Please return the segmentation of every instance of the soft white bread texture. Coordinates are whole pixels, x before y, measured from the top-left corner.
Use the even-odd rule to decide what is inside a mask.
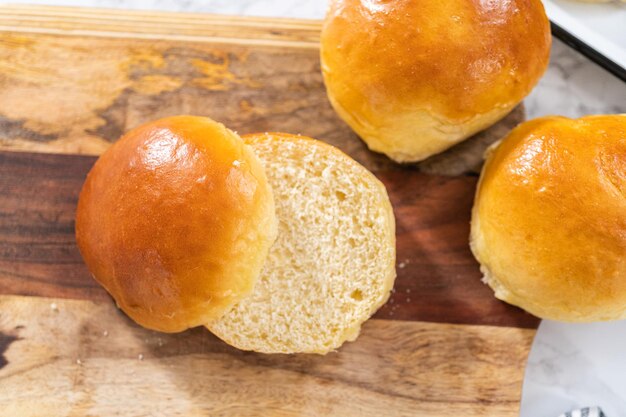
[[[485,281],[494,289],[496,297],[520,307],[541,318],[573,322],[586,322],[626,318],[626,115],[588,116],[574,120],[562,117],[547,117],[526,122],[518,127],[498,145],[491,149],[481,175],[473,210],[471,228],[471,249],[481,265]]]
[[[244,136],[244,140],[261,160],[274,193],[279,227],[277,240],[271,249],[259,280],[252,293],[221,318],[207,325],[211,331],[226,342],[240,349],[268,353],[326,353],[357,337],[361,326],[388,298],[395,279],[395,222],[392,209],[384,185],[362,166],[334,147],[312,139],[277,133]]]
[[[550,27],[541,0],[479,1],[455,0],[331,0],[321,35],[321,60],[324,79],[330,101],[339,115],[375,151],[383,153],[398,162],[416,162],[445,150],[475,133],[488,127],[506,115],[530,92],[547,68],[551,44]]]

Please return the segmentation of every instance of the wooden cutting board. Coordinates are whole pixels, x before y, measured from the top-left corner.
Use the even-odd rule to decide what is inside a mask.
[[[481,283],[480,271],[468,248],[469,219],[481,150],[523,119],[521,106],[494,127],[449,152],[417,166],[397,166],[382,156],[370,152],[333,112],[325,96],[318,60],[319,21],[309,21],[67,8],[0,6],[0,415],[17,416],[495,416],[517,416],[525,362],[538,321],[522,311],[495,300],[490,289]],[[173,335],[144,330],[125,317],[92,278],[83,264],[74,242],[74,210],[83,179],[99,154],[128,129],[151,119],[184,113],[209,116],[242,133],[272,130],[308,135],[335,144],[374,172],[387,186],[397,219],[398,277],[392,299],[364,327],[359,339],[328,355],[265,355],[238,351],[222,343],[202,327]]]

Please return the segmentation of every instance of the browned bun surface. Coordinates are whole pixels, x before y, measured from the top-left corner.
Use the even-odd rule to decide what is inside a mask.
[[[76,218],[76,235],[81,254],[96,280],[106,288],[121,308],[134,320],[145,327],[168,332],[176,332],[214,320],[252,291],[277,230],[272,193],[259,160],[237,135],[212,119],[189,116],[179,116],[159,120],[136,128],[125,135],[100,157],[88,175],[80,196]]]
[[[322,69],[330,100],[341,117],[366,141],[370,148],[401,162],[417,161],[444,150],[492,124],[505,115],[529,93],[547,68],[551,43],[550,28],[541,0],[482,1],[466,0],[332,0],[322,32],[321,49]]]
[[[522,124],[492,150],[482,171],[472,216],[471,247],[482,268],[486,281],[495,291],[497,297],[522,308],[540,317],[557,320],[583,322],[626,318],[626,115],[584,117],[574,120],[562,117],[546,117]]]

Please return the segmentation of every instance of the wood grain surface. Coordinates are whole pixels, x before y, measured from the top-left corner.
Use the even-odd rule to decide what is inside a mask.
[[[484,147],[503,136],[525,116],[521,105],[497,125],[443,154],[417,165],[400,166],[369,150],[335,114],[327,101],[320,73],[318,53],[319,21],[310,21],[43,7],[0,6],[0,355],[0,416],[72,415],[351,416],[510,416],[517,415],[524,365],[538,319],[495,299],[490,289],[481,282],[479,269],[468,248],[470,210]],[[397,219],[398,278],[392,298],[365,327],[361,337],[330,356],[270,356],[239,352],[225,345],[201,328],[173,336],[143,330],[122,315],[84,267],[74,241],[74,209],[85,175],[99,155],[126,130],[156,118],[183,113],[209,116],[240,132],[279,131],[302,134],[333,143],[374,172],[387,186]]]
[[[397,279],[391,299],[377,314],[378,318],[454,323],[481,324],[536,328],[537,318],[494,298],[491,289],[482,283],[479,268],[468,247],[470,213],[476,181],[474,176],[449,177],[426,175],[407,169],[396,171],[376,171],[376,175],[386,184],[396,215],[397,239]],[[103,300],[108,298],[105,291],[92,279],[77,250],[74,235],[74,215],[79,192],[87,173],[96,157],[15,152],[0,152],[0,293]]]
[[[124,132],[143,123],[157,118],[184,113],[213,117],[239,133],[274,131],[297,133],[323,140],[339,147],[371,170],[403,170],[384,156],[368,151],[365,145],[337,116],[327,100],[319,65],[318,43],[320,22],[277,19],[256,19],[219,16],[94,10],[90,9],[0,6],[0,147],[10,150],[99,155]],[[449,151],[411,168],[435,174],[456,175],[476,170],[486,146],[504,135],[524,118],[524,112],[521,106],[498,124]],[[164,34],[189,33],[189,41],[172,40]],[[150,39],[139,37],[147,31],[154,36]],[[209,30],[214,36],[203,36]]]
[[[46,415],[205,416],[371,416],[512,417],[517,415],[518,389],[522,382],[519,364],[524,363],[534,331],[513,328],[470,326],[382,320],[371,320],[366,324],[358,341],[326,356],[308,355],[267,355],[242,352],[226,345],[202,328],[175,335],[153,332],[136,326],[110,303],[9,296],[0,296],[0,332],[13,339],[3,356],[10,365],[0,371],[0,408],[9,416],[42,415],[32,411],[34,398],[38,401],[37,409],[46,411]]]

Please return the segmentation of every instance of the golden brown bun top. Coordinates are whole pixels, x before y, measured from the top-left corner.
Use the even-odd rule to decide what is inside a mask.
[[[81,253],[92,274],[111,294],[126,313],[141,325],[158,330],[172,332],[203,324],[218,317],[252,290],[271,244],[275,237],[276,223],[272,194],[260,162],[238,136],[220,124],[206,118],[178,115],[138,127],[125,135],[100,157],[88,175],[79,199],[76,220],[76,236]]]
[[[509,107],[526,96],[547,68],[551,41],[549,25],[541,0],[484,1],[466,0],[331,0],[322,35],[322,57],[327,81],[345,86],[346,94],[333,87],[332,92],[342,107],[359,109],[366,104],[382,112],[390,106],[401,112],[405,107],[422,109],[449,119],[461,120],[491,111],[496,107]]]
[[[490,155],[481,176],[472,222],[472,247],[498,297],[522,307],[540,317],[568,321],[587,321],[624,318],[626,313],[626,115],[592,116],[574,120],[562,117],[547,117],[524,123],[513,131]]]

